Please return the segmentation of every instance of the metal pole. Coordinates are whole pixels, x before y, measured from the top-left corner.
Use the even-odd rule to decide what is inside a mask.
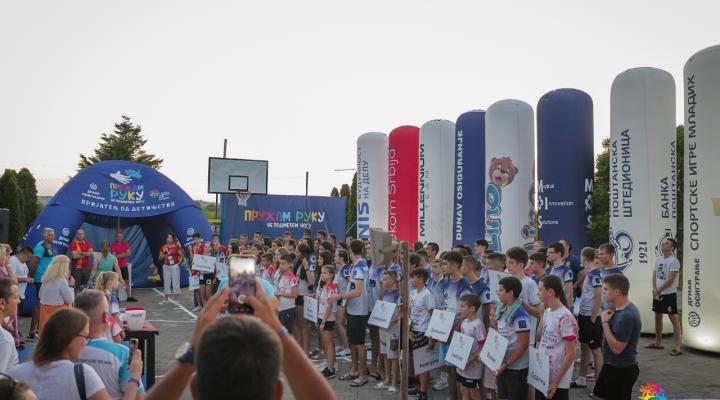
[[[409,362],[411,349],[409,345],[409,325],[408,321],[409,317],[409,305],[408,286],[406,282],[409,282],[409,246],[408,242],[403,242],[398,245],[398,250],[402,249],[402,263],[403,279],[401,282],[401,295],[402,301],[400,317],[401,330],[401,336],[400,347],[402,356],[400,370],[401,383],[400,386],[400,400],[407,400],[408,396],[409,372]]]
[[[216,192],[215,197],[215,217],[216,221],[218,219],[219,205],[219,196]],[[227,139],[224,139],[223,150],[223,158],[226,158],[227,150]]]

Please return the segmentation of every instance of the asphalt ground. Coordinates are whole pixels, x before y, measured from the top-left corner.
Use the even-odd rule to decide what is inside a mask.
[[[634,391],[640,397],[640,385],[649,382],[660,385],[664,391],[666,398],[701,399],[720,399],[720,354],[702,352],[684,347],[682,356],[674,357],[668,355],[672,345],[672,338],[667,336],[664,340],[665,350],[651,350],[641,348],[652,339],[648,337],[641,337],[638,358],[641,372]],[[147,319],[159,330],[160,335],[156,337],[156,376],[159,380],[171,366],[174,360],[174,353],[181,343],[190,340],[196,313],[192,312],[192,298],[187,290],[183,289],[179,302],[160,304],[163,299],[162,288],[156,289],[134,289],[133,294],[140,302],[123,304],[120,307],[133,306],[144,307],[147,312]],[[371,382],[360,388],[351,388],[348,383],[333,378],[330,383],[339,399],[373,399],[396,398],[400,396],[388,396],[382,391],[374,389],[375,383]],[[571,389],[571,399],[588,399],[593,382],[589,382],[589,387],[585,389]],[[338,376],[348,370],[350,361],[349,357],[338,359]],[[447,390],[439,391],[430,391],[429,395],[430,399],[445,399],[449,396]],[[21,318],[20,324],[23,333],[27,334],[31,318]],[[294,399],[285,381],[285,399]],[[314,363],[318,369],[324,368],[324,363],[320,361]],[[187,388],[182,399],[192,399]],[[32,348],[36,342],[27,342],[26,347]],[[315,338],[310,343],[318,343]],[[578,366],[574,368],[576,376]]]

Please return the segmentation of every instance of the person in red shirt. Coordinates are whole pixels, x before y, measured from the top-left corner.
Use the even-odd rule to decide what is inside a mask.
[[[132,297],[131,284],[129,277],[128,264],[128,258],[132,253],[129,244],[123,240],[124,236],[121,231],[117,231],[115,235],[115,242],[110,245],[110,252],[116,257],[126,289],[128,297],[127,302],[137,302],[136,298]]]
[[[158,258],[163,264],[163,275],[164,293],[167,298],[163,302],[167,300],[171,294],[175,296],[175,300],[179,299],[180,289],[180,265],[183,259],[183,253],[181,247],[177,244],[177,240],[175,235],[171,233],[167,235],[165,244],[161,246]]]
[[[75,294],[77,295],[83,287],[87,285],[90,277],[90,268],[89,257],[94,255],[93,249],[91,243],[85,240],[85,234],[83,229],[78,229],[75,235],[75,239],[71,242],[70,247],[72,258],[72,271],[71,273],[77,284],[75,286]]]

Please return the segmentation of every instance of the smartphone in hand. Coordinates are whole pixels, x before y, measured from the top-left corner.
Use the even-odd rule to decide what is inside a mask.
[[[229,279],[228,286],[230,287],[228,312],[233,313],[242,313],[253,314],[252,307],[239,301],[240,295],[255,295],[256,282],[255,275],[255,259],[251,256],[235,255],[230,257],[228,265],[229,273]]]
[[[131,338],[129,341],[129,349],[128,366],[131,362],[136,349],[137,350],[139,346],[139,340],[136,338]]]

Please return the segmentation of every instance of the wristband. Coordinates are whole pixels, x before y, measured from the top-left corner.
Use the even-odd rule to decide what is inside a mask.
[[[275,332],[278,334],[279,338],[281,338],[289,333],[286,327],[284,326]]]
[[[136,384],[138,388],[142,387],[142,383],[138,379],[134,378],[131,377],[128,381],[128,383],[134,383]]]

